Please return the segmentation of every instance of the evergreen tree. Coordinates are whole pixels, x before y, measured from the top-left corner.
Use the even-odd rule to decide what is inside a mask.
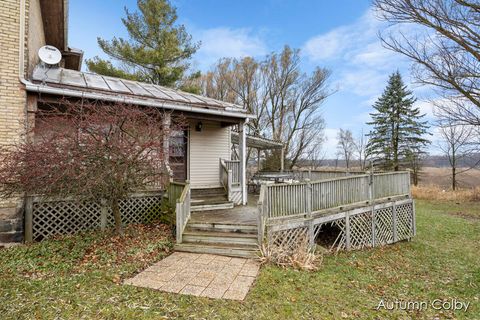
[[[366,149],[368,157],[373,161],[375,165],[379,166],[383,169],[397,171],[403,166],[408,166],[412,163],[418,166],[416,161],[412,162],[412,159],[419,159],[421,154],[430,141],[423,137],[427,134],[428,126],[427,122],[422,120],[424,116],[418,108],[412,107],[416,100],[411,93],[403,83],[400,73],[397,71],[390,76],[388,83],[381,97],[377,100],[373,106],[376,112],[371,113],[372,121],[366,124],[374,126],[369,135],[369,141]],[[419,170],[416,166],[414,169]]]
[[[104,75],[113,76],[142,81],[160,85],[171,86],[181,79],[188,67],[188,60],[198,49],[199,43],[192,43],[192,38],[186,31],[184,26],[175,24],[177,17],[176,10],[168,0],[137,0],[139,12],[131,12],[125,7],[126,17],[121,19],[128,31],[129,40],[115,37],[110,41],[99,38],[97,40],[101,49],[112,58],[120,62],[120,66],[116,67],[109,61],[96,57],[86,61],[89,70]]]

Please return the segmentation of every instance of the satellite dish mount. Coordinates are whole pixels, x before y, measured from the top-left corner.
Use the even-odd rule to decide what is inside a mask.
[[[38,52],[39,59],[40,59],[43,64],[49,67],[54,66],[59,64],[62,58],[62,55],[60,51],[55,47],[50,45],[46,45],[46,46],[41,47]]]

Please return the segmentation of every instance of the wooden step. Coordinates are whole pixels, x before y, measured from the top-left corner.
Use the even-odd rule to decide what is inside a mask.
[[[220,195],[218,196],[225,195],[226,195],[226,192],[224,188],[206,188],[204,189],[192,189],[191,192],[191,197],[194,198],[201,198],[206,197]]]
[[[175,251],[179,251],[197,253],[203,253],[223,255],[228,256],[235,257],[250,258],[254,259],[259,257],[259,252],[258,247],[254,249],[252,246],[239,245],[231,246],[233,245],[217,244],[208,244],[186,243],[181,243],[174,246]]]
[[[215,197],[201,198],[191,198],[191,203],[194,204],[217,204],[222,203],[229,202],[227,196],[213,196]]]
[[[210,244],[217,243],[235,245],[239,244],[252,246],[254,249],[258,247],[257,239],[257,235],[254,234],[229,232],[217,232],[209,231],[211,232],[193,231],[186,231],[183,235],[183,241],[186,243],[199,243]]]
[[[257,225],[248,225],[232,224],[210,223],[202,222],[198,221],[190,220],[187,225],[185,230],[186,232],[191,231],[198,231],[207,232],[211,231],[216,232],[236,233],[257,234],[258,230]]]
[[[223,202],[219,203],[215,203],[211,204],[205,203],[197,203],[199,204],[192,203],[191,208],[190,208],[192,212],[199,211],[219,210],[230,209],[234,208],[234,203],[232,202]]]

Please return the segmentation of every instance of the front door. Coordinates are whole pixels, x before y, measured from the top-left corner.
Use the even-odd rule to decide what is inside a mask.
[[[173,177],[174,181],[180,182],[184,182],[187,178],[187,131],[178,131],[173,133],[170,139],[169,164],[173,172]]]

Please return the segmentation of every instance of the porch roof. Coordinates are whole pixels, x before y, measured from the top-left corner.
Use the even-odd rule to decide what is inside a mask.
[[[149,106],[180,111],[219,115],[238,118],[254,118],[255,116],[249,113],[241,106],[234,104],[157,85],[111,77],[85,72],[56,67],[50,68],[39,65],[33,71],[31,82],[26,83],[27,91],[64,96],[73,97]]]
[[[263,150],[270,149],[281,149],[284,147],[283,143],[255,135],[248,135],[247,133],[246,138],[247,147],[259,149]],[[231,132],[231,137],[232,143],[237,144],[239,144],[239,133],[234,131]]]

